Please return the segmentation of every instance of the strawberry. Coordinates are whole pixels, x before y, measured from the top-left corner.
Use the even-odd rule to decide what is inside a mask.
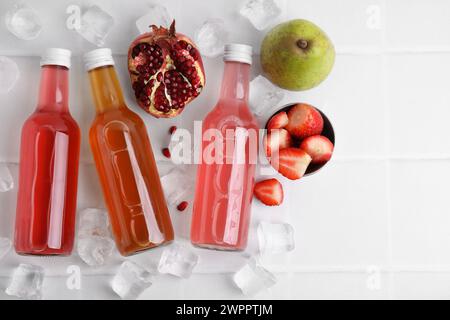
[[[320,135],[316,135],[307,138],[301,143],[300,148],[307,152],[312,158],[312,163],[324,163],[330,160],[333,153],[334,147],[331,141],[326,137]]]
[[[289,119],[286,112],[283,111],[276,114],[271,118],[267,126],[267,128],[269,131],[273,129],[279,129],[283,128],[288,124],[289,120]]]
[[[319,111],[312,106],[307,104],[297,104],[291,108],[288,112],[288,116],[289,120],[288,125],[285,127],[289,132],[292,136],[302,139],[315,135],[320,135],[322,132],[324,123],[321,115]]]
[[[282,149],[291,147],[293,144],[292,138],[286,129],[274,129],[269,132],[264,138],[264,145],[266,152],[266,154],[269,158],[273,152],[277,152]]]
[[[256,183],[254,189],[254,196],[267,206],[279,206],[283,201],[284,195],[282,186],[280,182],[276,179],[269,179]]]
[[[280,150],[278,157],[272,157],[271,162],[272,166],[280,173],[287,178],[292,180],[296,180],[301,179],[304,175],[308,167],[312,160],[311,156],[307,154],[304,150],[296,148],[288,148]]]

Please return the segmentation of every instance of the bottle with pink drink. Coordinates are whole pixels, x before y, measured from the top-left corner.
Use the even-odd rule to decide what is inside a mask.
[[[39,98],[36,109],[25,122],[22,128],[20,162],[18,196],[17,200],[15,234],[15,248],[17,253],[27,255],[69,255],[73,248],[74,242],[78,171],[80,144],[80,131],[77,124],[70,114],[68,104],[69,74],[71,51],[63,49],[53,48],[47,50],[41,60],[41,77]]]
[[[191,242],[197,247],[219,250],[238,251],[246,249],[247,242],[256,163],[258,151],[258,124],[248,105],[250,71],[252,60],[252,48],[246,45],[236,44],[226,45],[224,56],[225,66],[220,98],[216,106],[204,119],[202,127],[202,143],[200,161],[198,171],[191,229]]]

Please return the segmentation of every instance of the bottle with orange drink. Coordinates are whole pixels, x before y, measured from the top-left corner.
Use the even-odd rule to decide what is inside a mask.
[[[171,242],[174,238],[174,233],[151,146],[144,123],[140,117],[126,106],[114,66],[111,50],[104,48],[91,51],[84,56],[86,67],[88,71],[96,112],[96,116],[90,129],[89,138],[106,205],[108,210],[116,244],[121,254],[126,256]]]

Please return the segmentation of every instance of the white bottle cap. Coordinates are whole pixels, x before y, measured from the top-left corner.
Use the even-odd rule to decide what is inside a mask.
[[[99,48],[101,49],[96,49],[89,52],[84,55],[84,61],[86,70],[89,71],[103,66],[114,65],[114,62],[111,49],[107,48]]]
[[[48,48],[50,49],[46,49],[44,53],[41,57],[40,66],[49,65],[54,65],[63,66],[69,68],[70,68],[71,64],[71,51],[66,49],[56,48]]]
[[[227,44],[224,48],[224,61],[232,61],[244,63],[252,65],[252,47],[247,45],[241,44]]]

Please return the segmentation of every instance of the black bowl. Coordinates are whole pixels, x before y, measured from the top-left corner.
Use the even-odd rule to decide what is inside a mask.
[[[314,107],[320,113],[322,117],[324,122],[324,126],[323,130],[321,134],[326,137],[332,142],[333,146],[335,146],[335,135],[333,127],[331,122],[327,116],[320,110],[318,108]],[[310,164],[307,169],[305,176],[312,175],[316,173],[326,165],[329,161],[328,162],[316,164]],[[292,103],[283,107],[277,111],[270,117],[265,126],[266,130],[269,122],[273,116],[280,112],[287,112],[288,110],[299,103]],[[300,141],[297,141],[296,144],[300,143]]]

